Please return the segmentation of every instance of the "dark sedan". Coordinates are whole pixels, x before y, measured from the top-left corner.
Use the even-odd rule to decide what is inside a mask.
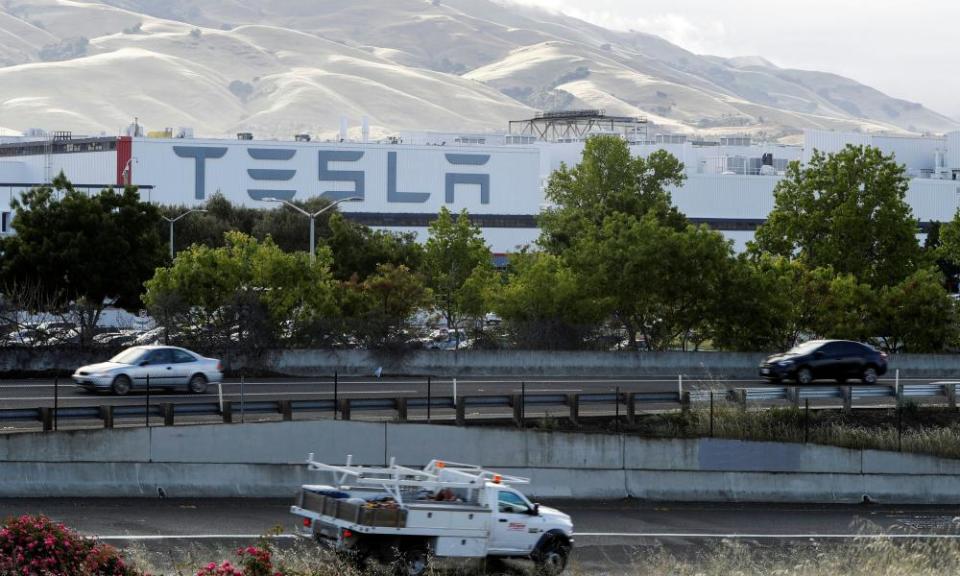
[[[849,379],[859,380],[866,384],[876,384],[878,377],[887,372],[887,355],[869,346],[858,342],[836,340],[814,340],[796,346],[788,352],[768,357],[759,367],[759,372],[762,377],[771,381],[792,380],[801,385],[806,385],[818,379],[830,379],[842,384]]]

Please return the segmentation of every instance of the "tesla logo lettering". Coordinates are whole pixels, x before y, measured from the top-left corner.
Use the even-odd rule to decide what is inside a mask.
[[[250,178],[256,181],[283,182],[292,180],[296,174],[296,170],[282,169],[248,169],[247,172]],[[253,160],[276,161],[289,161],[296,155],[296,149],[281,149],[269,148],[265,149],[255,148],[248,148],[248,154]],[[292,200],[296,194],[296,190],[286,189],[257,189],[247,189],[248,194],[252,199],[261,200],[271,197],[286,200]]]
[[[445,202],[449,204],[454,203],[455,190],[456,184],[468,184],[479,185],[480,189],[481,204],[490,204],[490,174],[456,173],[446,173]],[[477,166],[484,166],[489,160],[491,155],[465,154],[445,154],[447,161],[454,165]]]
[[[365,173],[361,171],[337,171],[328,169],[330,162],[357,162],[364,156],[364,152],[350,151],[319,151],[319,181],[324,182],[352,182],[354,186],[354,191],[334,191],[330,190],[322,192],[321,196],[330,200],[335,201],[350,198],[365,199]]]
[[[173,146],[174,154],[182,158],[193,158],[195,165],[195,198],[202,201],[205,197],[205,171],[207,158],[218,159],[223,157],[227,151],[227,147],[201,147]]]
[[[263,148],[247,148],[247,154],[253,160],[270,163],[262,167],[246,169],[246,173],[251,181],[264,184],[247,189],[248,196],[256,201],[269,197],[292,200],[298,192],[293,186],[270,188],[268,184],[292,182],[297,174],[297,170],[277,167],[277,163],[292,161],[297,153],[297,149]],[[323,190],[320,196],[333,201],[351,198],[366,199],[366,173],[361,170],[349,170],[331,169],[331,164],[359,162],[366,154],[362,151],[320,150],[318,154],[318,178],[320,182],[335,182],[352,184],[352,190]],[[193,159],[195,180],[194,193],[197,200],[205,200],[207,160],[222,159],[228,151],[227,147],[174,146],[173,151],[180,158]],[[490,173],[458,172],[445,173],[444,203],[453,204],[459,186],[478,186],[481,204],[490,204]],[[431,197],[430,191],[399,191],[398,153],[390,150],[387,154],[387,170],[386,195],[388,203],[426,203]],[[487,165],[492,156],[488,154],[444,153],[445,161],[450,165],[465,167],[478,167]]]

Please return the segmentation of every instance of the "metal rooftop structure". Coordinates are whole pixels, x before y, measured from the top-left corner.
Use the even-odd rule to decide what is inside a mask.
[[[551,142],[580,141],[592,134],[620,134],[633,143],[647,141],[647,132],[648,120],[644,117],[608,116],[603,109],[540,112],[532,119],[509,122],[509,134],[515,136],[533,136],[539,140]]]

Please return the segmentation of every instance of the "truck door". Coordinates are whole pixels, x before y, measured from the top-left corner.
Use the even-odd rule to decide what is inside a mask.
[[[527,500],[511,490],[500,489],[497,493],[497,510],[494,515],[489,550],[501,553],[515,553],[524,555],[530,552],[541,537],[543,519],[533,513],[533,509]]]

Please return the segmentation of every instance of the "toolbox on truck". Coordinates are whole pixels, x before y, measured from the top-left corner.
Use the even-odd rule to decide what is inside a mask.
[[[341,498],[336,498],[316,493],[309,490],[301,490],[300,507],[322,515],[339,519],[356,524],[377,527],[392,527],[401,528],[406,526],[407,510],[400,508],[376,508],[353,503]]]

